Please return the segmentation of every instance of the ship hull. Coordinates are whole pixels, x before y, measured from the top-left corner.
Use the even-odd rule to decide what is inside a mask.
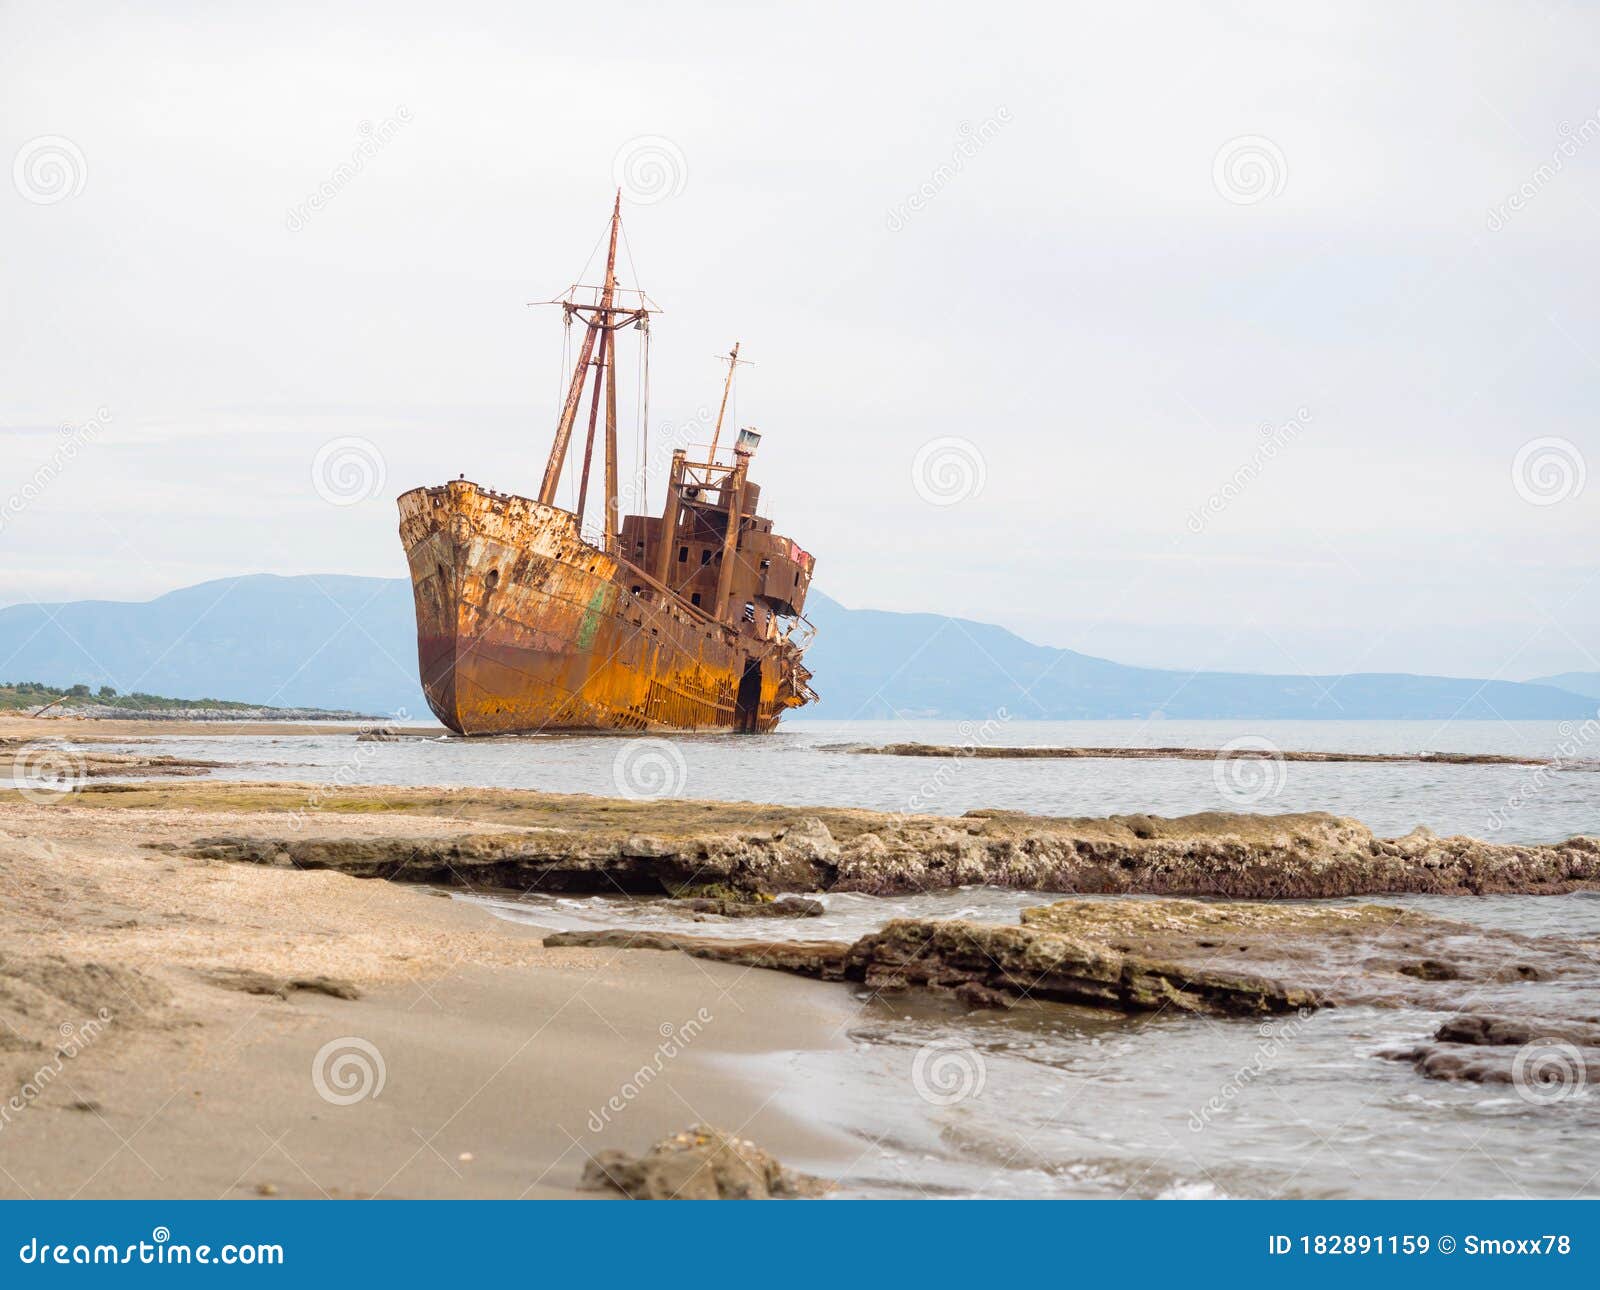
[[[798,649],[784,640],[759,640],[705,617],[671,596],[651,589],[640,571],[583,541],[571,513],[529,499],[494,493],[462,480],[400,496],[401,535],[410,567],[417,616],[419,671],[425,695],[437,719],[458,734],[482,734],[561,730],[772,730],[783,712],[810,698]]]

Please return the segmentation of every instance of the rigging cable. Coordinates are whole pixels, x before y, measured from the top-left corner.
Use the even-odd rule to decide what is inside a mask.
[[[639,482],[638,486],[639,506],[641,513],[649,515],[648,491],[650,466],[649,435],[649,405],[650,383],[649,367],[650,353],[650,331],[647,317],[641,322],[641,357],[640,370],[642,390],[640,401],[640,413]]]

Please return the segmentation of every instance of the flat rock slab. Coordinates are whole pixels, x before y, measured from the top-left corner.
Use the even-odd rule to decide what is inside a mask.
[[[1064,901],[1023,911],[1025,927],[1071,934],[1136,956],[1207,974],[1242,974],[1293,983],[1327,1003],[1408,1006],[1445,1010],[1472,994],[1486,1000],[1500,987],[1564,979],[1594,971],[1583,947],[1565,938],[1521,936],[1385,905],[1333,905],[1119,899]]]
[[[1415,753],[1364,753],[1257,748],[1217,749],[1179,747],[1065,746],[935,745],[910,742],[876,746],[855,744],[827,745],[823,750],[861,755],[873,755],[1017,760],[1052,759],[1190,760],[1197,761],[1262,760],[1322,763],[1397,763],[1441,765],[1513,765],[1542,766],[1559,765],[1554,759],[1495,754],[1419,752]]]
[[[875,991],[922,988],[955,996],[975,1006],[1008,1006],[1024,999],[1082,1005],[1129,1013],[1168,1009],[1188,1013],[1258,1016],[1338,1004],[1422,1007],[1447,1010],[1493,994],[1494,986],[1580,975],[1589,960],[1566,939],[1522,937],[1379,905],[1333,906],[1208,903],[1180,900],[1072,900],[1027,910],[1019,927],[956,920],[898,919],[853,943],[731,940],[656,932],[566,932],[547,937],[546,946],[601,946],[682,951],[699,957],[795,972],[828,980],[858,982]]]
[[[286,832],[203,837],[189,847],[193,855],[461,887],[545,892],[667,894],[713,885],[742,895],[842,891],[889,895],[977,884],[1053,892],[1292,899],[1399,893],[1474,894],[1556,894],[1600,887],[1600,841],[1585,836],[1547,845],[1493,844],[1466,837],[1441,838],[1422,828],[1399,839],[1381,839],[1356,821],[1319,813],[1279,815],[1208,813],[1179,818],[1118,816],[1101,819],[1050,819],[1005,812],[973,812],[960,818],[900,817],[858,811],[796,816],[759,829],[733,827],[717,818],[729,808],[715,804],[663,803],[653,817],[633,803],[616,804],[615,814],[649,819],[660,832],[617,829],[593,799],[539,828],[448,835],[305,837]]]

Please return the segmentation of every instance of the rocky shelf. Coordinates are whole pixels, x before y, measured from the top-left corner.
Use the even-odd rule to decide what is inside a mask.
[[[1269,815],[1207,813],[1175,818],[1142,815],[1063,819],[981,810],[956,818],[681,801],[643,802],[473,790],[456,795],[392,789],[368,802],[373,790],[300,789],[299,800],[288,786],[258,785],[238,790],[255,811],[227,833],[198,837],[188,849],[198,856],[478,889],[581,893],[762,896],[840,891],[887,895],[980,884],[1049,892],[1292,899],[1407,893],[1464,894],[1556,894],[1600,887],[1600,840],[1582,836],[1550,844],[1493,843],[1418,829],[1401,838],[1381,838],[1356,820],[1320,813]],[[152,789],[122,793],[122,805],[166,805],[184,795]],[[395,812],[448,816],[410,832],[393,827]],[[385,831],[365,829],[349,813],[377,811],[390,817]],[[297,832],[283,817],[298,807],[317,825]],[[197,805],[230,799],[220,792],[191,794]]]
[[[824,750],[862,755],[1019,760],[1042,759],[1216,760],[1264,760],[1319,763],[1401,763],[1405,764],[1554,766],[1561,764],[1553,759],[1494,754],[1427,752],[1407,754],[1290,750],[1251,746],[1217,749],[1177,747],[1063,746],[934,745],[913,742],[882,745],[843,744],[824,746]]]
[[[743,941],[626,930],[567,932],[547,936],[545,946],[672,950],[707,959],[789,971],[826,980],[856,982],[877,993],[917,988],[950,995],[974,1007],[1010,1007],[1024,1000],[1085,1006],[1125,1013],[1165,1011],[1221,1015],[1266,1016],[1333,1006],[1360,1005],[1450,1011],[1499,999],[1517,1000],[1529,982],[1560,983],[1592,974],[1591,954],[1600,948],[1559,937],[1528,937],[1380,905],[1313,906],[1129,899],[1064,901],[1025,910],[1018,926],[951,919],[898,919],[854,942]]]

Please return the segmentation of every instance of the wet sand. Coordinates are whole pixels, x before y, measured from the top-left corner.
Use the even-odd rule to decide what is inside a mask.
[[[643,951],[550,951],[540,946],[542,932],[428,890],[323,873],[206,861],[143,846],[249,822],[250,813],[41,805],[0,793],[0,1093],[13,1098],[0,1117],[0,1197],[299,1196],[539,1197],[572,1194],[588,1152],[608,1145],[636,1150],[699,1119],[751,1136],[787,1162],[823,1174],[845,1172],[859,1148],[842,1136],[775,1111],[784,1052],[838,1045],[854,1008],[843,988]],[[405,827],[459,828],[453,820],[410,815]],[[308,821],[308,830],[352,825],[335,816]],[[380,833],[393,821],[367,814],[359,826]],[[284,987],[285,998],[241,988]]]

